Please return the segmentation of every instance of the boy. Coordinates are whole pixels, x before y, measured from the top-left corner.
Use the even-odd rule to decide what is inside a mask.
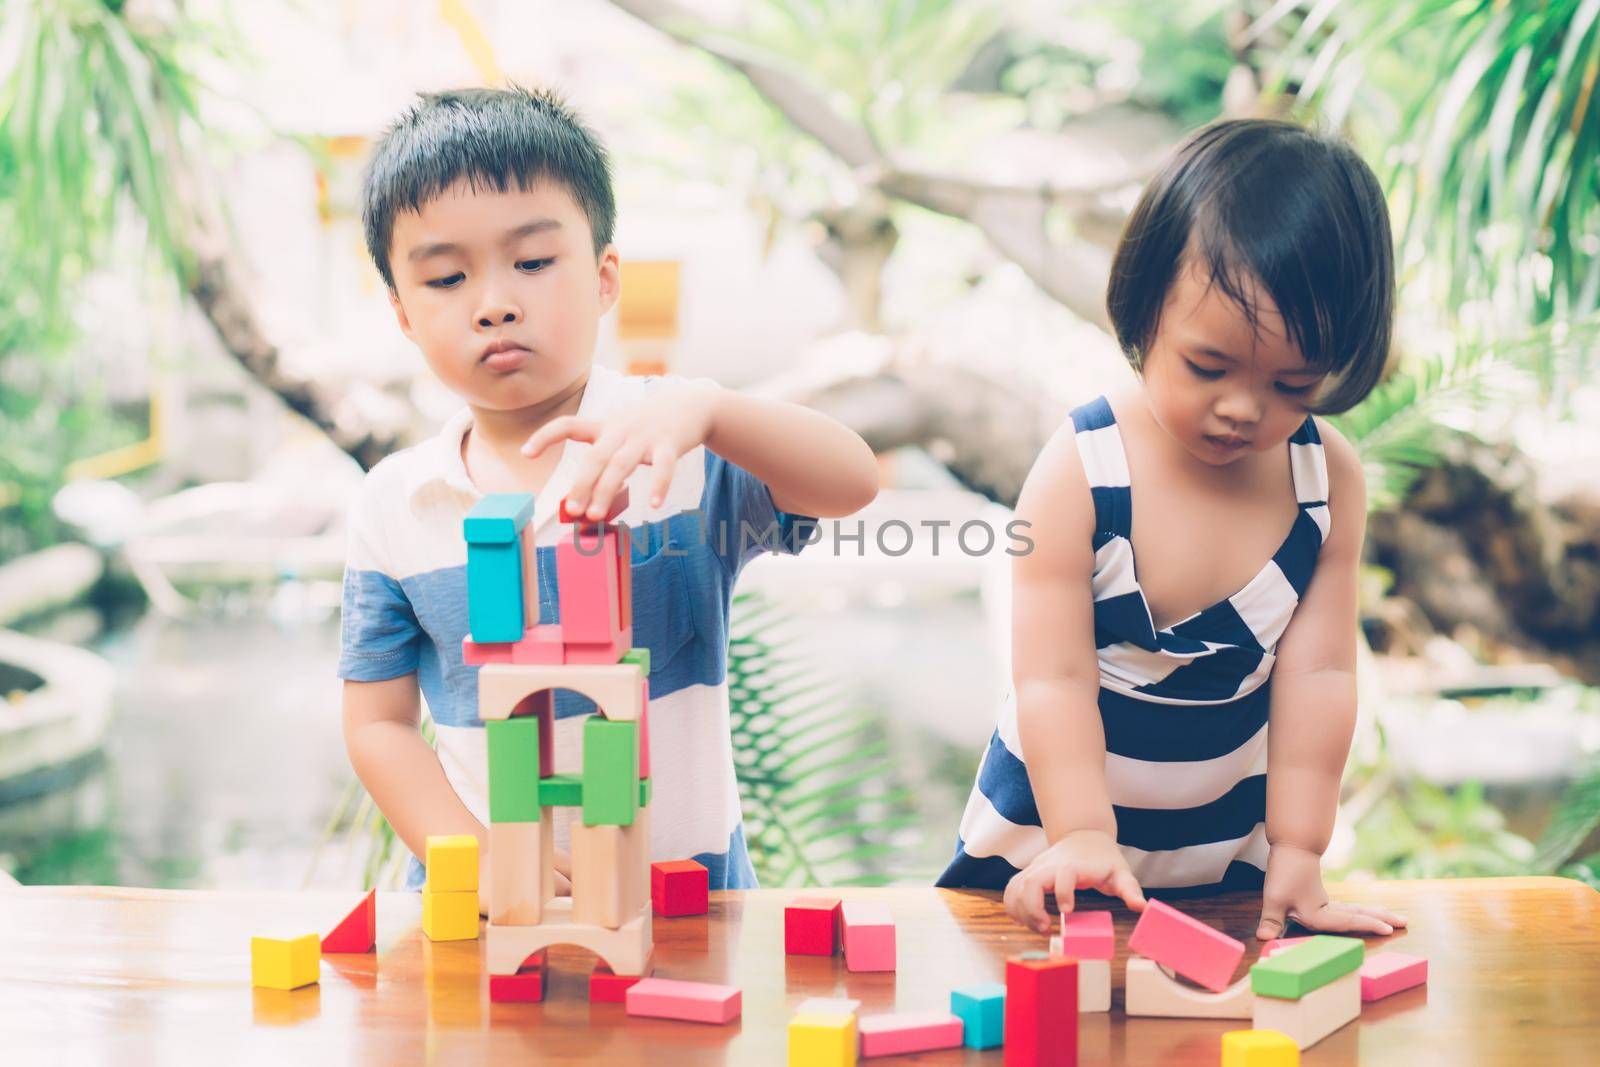
[[[477,671],[461,661],[467,616],[462,519],[484,493],[534,492],[542,621],[560,619],[552,567],[559,501],[598,520],[624,486],[630,503],[616,520],[633,530],[634,643],[651,652],[652,857],[697,859],[710,869],[712,889],[755,885],[744,841],[728,730],[727,623],[732,586],[742,566],[764,548],[796,553],[815,517],[846,515],[868,504],[878,490],[874,457],[859,436],[820,414],[719,389],[710,383],[625,377],[593,363],[598,321],[619,298],[619,260],[611,241],[615,211],[606,153],[593,135],[555,95],[513,88],[424,94],[380,139],[364,180],[363,217],[368,249],[386,284],[398,322],[437,376],[467,404],[436,438],[386,458],[369,473],[352,510],[342,632],[343,723],[348,752],[360,779],[413,855],[406,886],[420,888],[425,838],[431,835],[473,833],[488,866],[486,744],[476,705]],[[575,693],[557,692],[556,759],[570,766],[579,743],[579,717],[593,707]],[[420,688],[436,724],[436,752],[418,732]],[[570,874],[563,850],[556,867]]]

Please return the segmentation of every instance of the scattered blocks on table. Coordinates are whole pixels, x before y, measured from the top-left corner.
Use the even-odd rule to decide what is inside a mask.
[[[603,961],[597,961],[589,980],[589,998],[592,1003],[624,1003],[626,990],[646,976],[623,976],[615,974]]]
[[[1004,1018],[1005,1063],[1017,1067],[1075,1067],[1077,1061],[1078,1027],[1077,993],[1078,985],[1077,961],[1068,957],[1041,955],[1042,959],[1028,956],[1006,960],[1006,972]]]
[[[490,819],[496,822],[539,822],[541,806],[550,802],[541,800],[541,754],[546,726],[534,715],[501,720],[491,720],[485,724],[486,734]]]
[[[491,1002],[538,1002],[543,1000],[546,971],[546,954],[542,951],[529,957],[513,975],[489,975],[489,993]]]
[[[785,952],[791,955],[831,956],[837,951],[837,932],[841,907],[840,901],[835,898],[804,897],[791,901],[785,908]]]
[[[853,972],[878,972],[895,970],[896,964],[895,928],[890,908],[882,903],[866,901],[847,901],[842,904],[840,916],[847,969]]]
[[[583,776],[582,822],[585,826],[616,825],[631,825],[638,811],[638,725],[636,721],[612,721],[594,714],[584,721],[582,746]]]
[[[1131,951],[1154,961],[1214,992],[1226,989],[1236,967],[1244,955],[1245,947],[1243,943],[1159,900],[1151,899],[1141,915],[1130,938],[1129,947]]]
[[[322,939],[320,948],[322,953],[365,953],[375,950],[376,926],[375,890],[371,890],[363,899],[331,932]]]
[[[1164,974],[1153,960],[1135,956],[1129,958],[1125,975],[1125,1014],[1131,1017],[1140,1016],[1178,1018],[1247,1019],[1252,1017],[1254,999],[1248,977],[1243,977],[1221,992],[1209,992],[1193,988]]]
[[[1321,935],[1258,962],[1249,969],[1252,989],[1257,996],[1267,996],[1285,999],[1297,999],[1361,967],[1364,957],[1364,945],[1361,939]]]
[[[465,518],[463,531],[467,546],[467,569],[469,632],[474,642],[487,643],[515,642],[522,637],[526,618],[524,601],[525,581],[523,573],[524,551],[519,539],[533,512],[534,502],[531,494],[490,494],[477,503]]]
[[[425,888],[422,895],[422,924],[425,935],[432,941],[472,940],[477,938],[479,931],[479,896],[476,890],[441,892]]]
[[[1005,1007],[1007,986],[990,982],[963,987],[951,991],[950,1011],[963,1022],[963,1039],[965,1046],[980,1051],[1003,1045],[1005,1032]]]
[[[877,1015],[860,1018],[856,1024],[860,1040],[860,1053],[863,1058],[904,1054],[959,1047],[963,1044],[964,1028],[962,1020],[954,1014],[937,1011],[921,1011]]]
[[[718,1024],[724,1024],[741,1015],[742,994],[738,988],[719,984],[646,977],[627,989],[625,995],[626,1012],[630,1015],[664,1018]]]
[[[853,1067],[857,1062],[857,1020],[853,1014],[799,1014],[791,1018],[788,1027],[788,1064],[792,1067]]]
[[[1279,952],[1311,940],[1313,935],[1306,936],[1274,939],[1263,944],[1258,959],[1267,959]],[[1248,1031],[1238,1031],[1243,1034]]]
[[[1060,933],[1051,939],[1050,950],[1052,954],[1069,956],[1082,961],[1099,960],[1110,961],[1115,956],[1115,940],[1112,916],[1108,910],[1064,912],[1060,917]]]
[[[1359,969],[1362,1002],[1371,1002],[1423,984],[1427,981],[1427,960],[1422,957],[1387,949],[1366,958]]]
[[[1299,1049],[1287,1035],[1272,1030],[1243,1030],[1224,1033],[1221,1043],[1222,1067],[1299,1067]]]
[[[670,917],[701,915],[708,913],[709,873],[705,866],[693,860],[660,861],[651,865],[652,904],[656,915]]]
[[[469,834],[457,835],[436,835],[427,837],[425,847],[426,887],[436,892],[476,891],[479,887],[479,849],[476,837]]]
[[[251,973],[253,986],[281,990],[291,990],[315,983],[319,980],[321,955],[318,935],[313,933],[293,938],[251,937]]]
[[[1295,1000],[1262,995],[1255,996],[1252,1027],[1257,1030],[1276,1030],[1288,1036],[1302,1051],[1358,1017],[1361,1009],[1359,971],[1351,971]],[[1304,947],[1290,950],[1273,959],[1280,959]]]

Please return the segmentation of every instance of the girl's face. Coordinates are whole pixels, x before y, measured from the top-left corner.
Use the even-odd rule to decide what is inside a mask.
[[[1198,461],[1217,468],[1228,465],[1251,453],[1269,451],[1282,446],[1301,424],[1324,374],[1307,366],[1296,345],[1287,336],[1282,318],[1266,293],[1255,285],[1249,292],[1258,309],[1258,328],[1254,330],[1241,309],[1219,288],[1211,285],[1204,267],[1185,266],[1174,281],[1142,368],[1142,380],[1155,421]]]

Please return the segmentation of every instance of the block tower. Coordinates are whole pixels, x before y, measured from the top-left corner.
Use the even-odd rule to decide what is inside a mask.
[[[469,635],[462,650],[466,664],[479,667],[479,714],[487,730],[490,815],[490,872],[486,958],[489,975],[514,975],[525,961],[552,944],[573,944],[594,952],[620,977],[647,974],[652,952],[649,846],[648,650],[632,648],[630,550],[625,529],[608,525],[627,504],[621,495],[605,523],[591,524],[560,511],[559,520],[569,524],[555,548],[560,624],[539,624],[538,561],[529,524],[535,505],[529,493],[485,496],[466,518]],[[554,689],[574,690],[593,701],[598,710],[582,724],[582,774],[555,774],[553,765]],[[560,806],[582,809],[571,831],[572,896],[555,898],[551,809]]]

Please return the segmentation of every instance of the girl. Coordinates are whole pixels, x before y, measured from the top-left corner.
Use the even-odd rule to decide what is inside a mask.
[[[1389,933],[1406,920],[1383,909],[1329,902],[1320,876],[1355,718],[1356,580],[1366,514],[1362,470],[1353,447],[1316,415],[1347,411],[1367,394],[1382,374],[1390,340],[1394,281],[1389,223],[1380,186],[1368,166],[1344,143],[1277,120],[1214,123],[1186,141],[1141,195],[1115,253],[1107,300],[1115,333],[1138,377],[1137,385],[1076,409],[1035,463],[1017,504],[1036,546],[1014,563],[1014,691],[984,756],[961,826],[957,850],[939,885],[1004,888],[1007,911],[1018,921],[1048,934],[1047,892],[1070,912],[1076,888],[1095,888],[1142,910],[1143,888],[1193,893],[1252,887],[1264,892],[1257,938],[1280,937],[1289,918],[1313,930]]]

